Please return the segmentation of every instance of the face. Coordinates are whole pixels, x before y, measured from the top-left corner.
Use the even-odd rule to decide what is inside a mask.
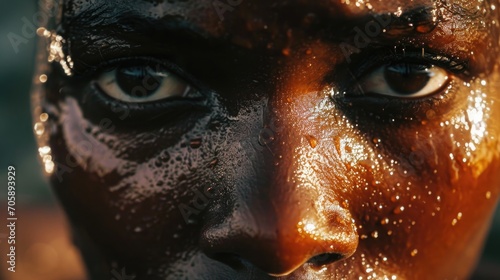
[[[142,279],[249,279],[298,279],[377,278],[390,279],[465,278],[473,269],[499,195],[500,107],[497,90],[500,86],[498,63],[499,3],[487,1],[359,1],[122,1],[111,4],[107,1],[66,1],[57,7],[47,7],[59,11],[46,28],[39,29],[41,51],[33,98],[35,129],[42,164],[71,221],[76,243],[82,252],[92,279],[109,279],[120,272]]]

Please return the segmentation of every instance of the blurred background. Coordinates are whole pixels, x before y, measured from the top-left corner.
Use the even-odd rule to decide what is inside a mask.
[[[16,273],[7,272],[6,259],[7,245],[7,230],[5,226],[0,226],[0,279],[13,280],[82,280],[86,279],[78,252],[72,245],[65,218],[42,174],[42,169],[37,158],[37,150],[33,136],[29,103],[29,94],[32,78],[36,38],[29,38],[18,45],[18,52],[16,53],[7,35],[12,32],[21,36],[25,18],[33,23],[33,16],[36,12],[36,1],[11,1],[1,0],[0,7],[0,129],[1,134],[0,155],[0,182],[7,182],[7,166],[14,165],[16,169],[16,207],[18,220],[16,226]],[[500,211],[497,210],[485,249],[474,279],[499,279],[500,271]],[[0,221],[6,221],[6,188],[1,187],[0,196]]]

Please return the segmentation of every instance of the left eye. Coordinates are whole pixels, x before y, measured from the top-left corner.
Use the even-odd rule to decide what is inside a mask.
[[[380,67],[371,72],[360,81],[360,86],[363,92],[402,98],[416,98],[429,96],[442,91],[448,84],[450,79],[447,71],[442,68],[432,65],[417,64],[401,62]]]
[[[156,70],[148,66],[120,66],[112,70],[101,73],[97,79],[97,84],[106,95],[123,102],[134,103],[139,103],[156,101],[168,98],[177,97],[185,97],[199,94],[199,92],[183,79],[168,70],[161,68]]]

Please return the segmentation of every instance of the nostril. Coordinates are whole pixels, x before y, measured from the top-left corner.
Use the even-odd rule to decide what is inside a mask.
[[[308,263],[318,268],[340,260],[344,257],[340,254],[334,253],[325,253],[316,256],[308,260]]]
[[[236,270],[242,269],[244,266],[241,259],[238,255],[230,253],[216,253],[209,256],[209,257],[215,260],[225,264]]]

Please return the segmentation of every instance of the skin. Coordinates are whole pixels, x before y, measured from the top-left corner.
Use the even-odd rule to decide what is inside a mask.
[[[58,16],[37,32],[41,38],[37,76],[32,99],[36,134],[44,168],[69,217],[77,246],[81,248],[91,279],[109,279],[123,270],[139,279],[446,279],[467,277],[475,264],[500,193],[499,154],[500,119],[498,52],[498,3],[452,2],[408,1],[244,1],[219,15],[212,1],[122,1],[111,4],[100,1],[64,1]],[[170,68],[201,94],[191,98],[175,98],[140,104],[116,102],[95,85],[108,65],[118,65],[127,59],[131,64]],[[433,95],[416,98],[393,98],[365,93],[369,70],[380,65],[377,59],[393,61],[414,57],[413,63],[424,63],[421,53],[438,54],[458,63],[438,66],[447,72],[449,85]],[[378,15],[390,15],[391,24],[371,38],[367,46],[356,45],[354,28],[363,28]],[[359,54],[346,55],[343,43],[358,47]]]

